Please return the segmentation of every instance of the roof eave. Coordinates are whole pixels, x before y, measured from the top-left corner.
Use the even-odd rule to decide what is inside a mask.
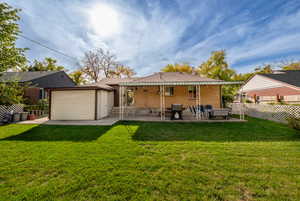
[[[196,82],[198,81],[194,82],[127,82],[119,83],[120,86],[159,86],[163,85],[174,86],[183,86],[200,85],[241,85],[244,83],[239,81],[234,82],[224,81],[200,81]]]
[[[100,90],[113,91],[113,89],[103,88],[104,87],[90,86],[77,86],[73,87],[57,87],[49,88],[45,88],[46,90],[57,91],[61,91],[76,90]]]

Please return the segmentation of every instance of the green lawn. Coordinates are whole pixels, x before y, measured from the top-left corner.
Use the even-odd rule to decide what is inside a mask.
[[[124,122],[111,127],[89,126],[11,125],[0,127],[0,200],[68,200],[72,201],[77,200],[106,200],[110,201],[117,200],[178,200],[231,201],[268,200],[275,201],[300,200],[300,133],[283,125],[264,120],[251,119],[246,123],[150,123]]]

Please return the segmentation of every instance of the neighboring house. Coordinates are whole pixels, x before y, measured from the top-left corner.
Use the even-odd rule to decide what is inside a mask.
[[[293,104],[300,103],[300,70],[296,70],[286,71],[280,70],[282,71],[277,71],[272,74],[258,74],[252,77],[241,87],[240,92],[249,100],[253,102],[260,103],[268,103],[283,102]]]
[[[24,96],[27,100],[26,101],[30,104],[37,104],[40,99],[44,99],[48,97],[47,92],[44,88],[61,87],[72,87],[76,86],[76,85],[70,77],[63,71],[35,71],[31,72],[4,72],[0,77],[0,82],[6,82],[17,81],[22,84],[26,83],[30,86],[26,89],[25,88]]]
[[[133,107],[135,112],[138,109],[145,111],[152,115],[156,114],[161,116],[165,115],[165,110],[173,104],[182,104],[187,110],[189,106],[198,105],[211,105],[215,108],[222,108],[221,91],[221,86],[229,84],[241,84],[237,82],[227,82],[198,76],[185,73],[175,72],[159,72],[146,77],[125,79],[119,78],[107,78],[102,80],[98,83],[91,85],[63,88],[54,88],[50,89],[50,113],[49,118],[53,120],[87,120],[100,119],[109,115],[114,106],[120,108],[117,110],[130,112]]]

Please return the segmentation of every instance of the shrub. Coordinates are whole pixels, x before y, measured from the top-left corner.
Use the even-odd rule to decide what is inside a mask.
[[[288,121],[288,125],[293,128],[297,130],[300,130],[300,118],[288,118],[287,121]]]
[[[8,105],[19,104],[23,102],[25,100],[23,99],[24,89],[25,87],[21,85],[16,81],[13,81],[9,83],[0,83],[0,95],[1,93],[0,100],[0,105]]]

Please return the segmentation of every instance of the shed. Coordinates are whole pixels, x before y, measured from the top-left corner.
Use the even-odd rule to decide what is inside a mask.
[[[113,88],[109,86],[105,85],[100,85],[94,86],[81,86],[62,88],[50,88],[49,103],[49,119],[54,120],[96,120],[101,119],[108,116],[113,106],[114,99],[113,92]]]

